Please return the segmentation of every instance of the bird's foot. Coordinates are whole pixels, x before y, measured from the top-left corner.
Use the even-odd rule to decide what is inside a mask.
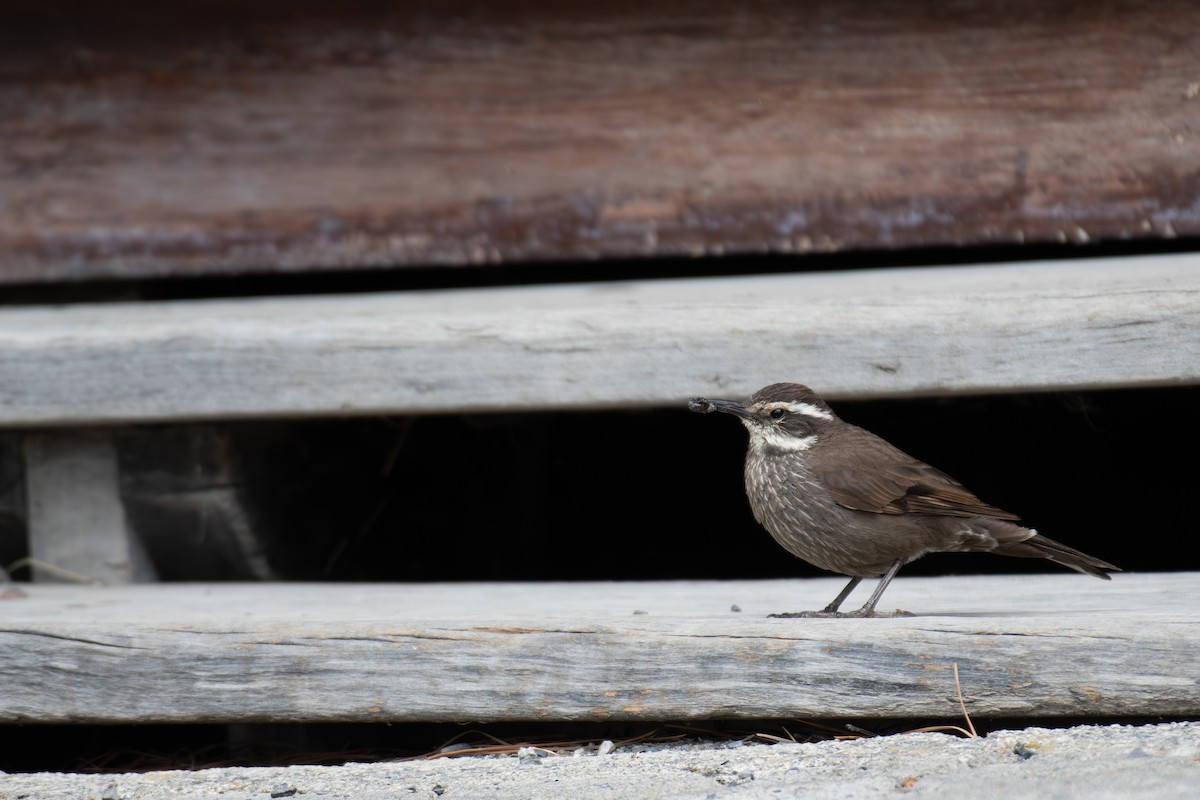
[[[843,612],[827,610],[776,613],[768,615],[769,618],[791,619],[796,618],[890,618],[911,617],[916,616],[910,612],[898,609],[893,612],[881,612],[863,608],[856,611]]]

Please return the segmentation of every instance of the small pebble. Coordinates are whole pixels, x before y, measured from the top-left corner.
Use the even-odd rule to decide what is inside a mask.
[[[519,748],[517,755],[519,760],[528,761],[537,761],[546,756],[546,751],[539,748],[526,746]]]
[[[278,785],[270,791],[270,797],[274,798],[289,797],[297,794],[297,790],[294,786],[286,785]]]
[[[1027,747],[1023,744],[1019,744],[1014,747],[1012,752],[1023,760],[1027,760],[1036,755],[1036,750]]]
[[[603,756],[612,753],[615,749],[615,744],[610,740],[603,740],[597,748],[597,754]]]
[[[740,613],[742,610],[740,606],[736,604],[732,604],[729,611],[736,613]]]
[[[433,785],[432,790],[435,795],[441,796],[446,791],[445,787],[440,784],[438,784],[434,786]]]
[[[644,610],[634,610],[633,613],[635,615],[644,615],[648,614],[648,612]]]

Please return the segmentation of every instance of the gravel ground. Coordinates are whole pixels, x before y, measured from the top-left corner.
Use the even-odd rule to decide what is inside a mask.
[[[1001,731],[973,741],[933,733],[814,743],[759,745],[738,742],[633,748],[565,757],[524,753],[520,756],[452,758],[328,767],[234,768],[115,775],[35,774],[0,774],[0,800],[138,800],[153,798],[240,798],[302,797],[327,798],[573,798],[612,797],[663,800],[670,798],[748,798],[803,797],[807,800],[897,797],[967,797],[978,800],[1026,797],[1101,800],[1108,798],[1200,798],[1200,721],[1142,726],[1111,726]]]

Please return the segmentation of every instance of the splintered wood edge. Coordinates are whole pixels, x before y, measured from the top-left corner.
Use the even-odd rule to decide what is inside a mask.
[[[170,585],[93,588],[30,585],[27,599],[0,603],[0,670],[6,689],[0,722],[104,722],[632,720],[804,717],[954,718],[959,714],[953,672],[957,663],[967,709],[972,716],[1073,717],[1185,716],[1200,713],[1200,622],[1194,612],[1200,573],[1118,575],[1111,585],[1073,575],[916,578],[897,583],[888,599],[919,614],[911,618],[868,620],[769,620],[765,612],[817,606],[836,590],[837,580],[620,584],[250,585]]]
[[[780,379],[805,382],[832,398],[1200,383],[1200,254],[1007,265],[870,270],[746,277],[333,296],[0,309],[0,339],[5,347],[0,396],[0,425],[56,425],[202,419],[638,407],[684,404],[693,395],[736,396]]]

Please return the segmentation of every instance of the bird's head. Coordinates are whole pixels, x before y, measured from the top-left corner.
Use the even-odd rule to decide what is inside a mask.
[[[689,399],[689,409],[698,413],[722,412],[737,416],[750,433],[750,449],[798,452],[807,450],[815,444],[823,429],[838,419],[823,399],[807,386],[794,383],[775,383],[760,389],[745,402],[696,398]]]

